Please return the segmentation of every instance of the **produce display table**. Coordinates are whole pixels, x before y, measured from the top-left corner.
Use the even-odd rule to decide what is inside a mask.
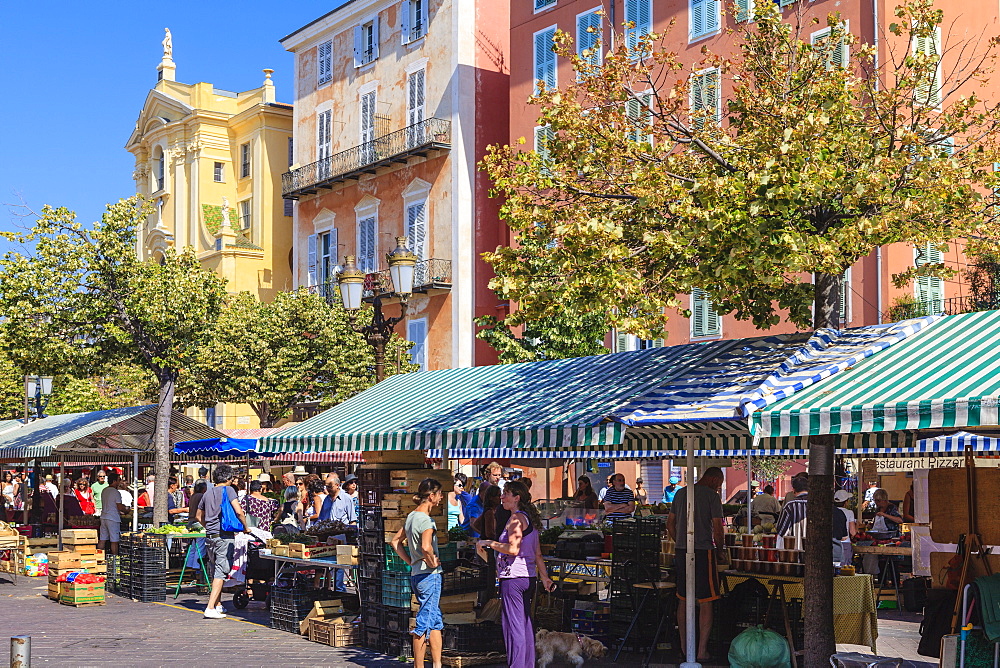
[[[851,547],[855,554],[875,554],[885,556],[889,555],[896,556],[912,556],[913,552],[912,546],[880,545],[871,545],[865,546],[855,544]]]
[[[876,603],[871,575],[862,574],[851,576],[835,576],[833,580],[833,610],[835,639],[838,644],[866,645],[875,653],[878,633],[877,622]],[[728,591],[740,583],[750,579],[757,579],[769,592],[773,589],[768,583],[773,580],[783,582],[784,595],[789,599],[804,597],[803,577],[763,575],[729,571],[725,571],[719,575],[723,579],[724,591]]]
[[[354,569],[358,566],[341,564],[336,563],[335,557],[331,559],[323,558],[313,558],[309,559],[268,554],[261,551],[259,555],[261,558],[274,561],[274,576],[276,582],[281,573],[290,567],[318,569],[330,570],[333,569]]]
[[[585,559],[568,559],[545,556],[544,561],[552,579],[557,581],[561,588],[567,576],[583,581],[608,583],[610,579],[612,561],[608,559],[589,560]]]

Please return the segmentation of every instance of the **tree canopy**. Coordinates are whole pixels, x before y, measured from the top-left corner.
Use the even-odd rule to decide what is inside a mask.
[[[108,364],[134,364],[149,370],[157,381],[159,395],[155,447],[155,474],[162,480],[168,476],[170,451],[169,430],[175,383],[181,369],[193,361],[225,299],[225,281],[212,272],[202,269],[193,252],[168,250],[160,262],[141,262],[136,255],[138,236],[153,211],[138,195],[109,205],[101,220],[91,228],[78,221],[73,211],[45,206],[29,231],[2,233],[10,241],[23,245],[24,252],[10,251],[0,261],[0,311],[6,317],[0,326],[13,364],[38,373],[63,373],[84,378]],[[166,521],[166,485],[156,488],[154,520]]]
[[[677,296],[699,287],[708,293],[717,310],[768,328],[786,314],[796,325],[811,325],[813,302],[821,325],[836,324],[837,276],[879,246],[896,242],[940,242],[987,229],[996,200],[991,194],[997,157],[997,103],[980,96],[997,51],[993,39],[966,47],[938,39],[944,15],[927,0],[914,0],[895,9],[896,19],[879,48],[856,42],[836,14],[821,22],[799,11],[786,20],[775,3],[757,3],[755,21],[740,23],[737,57],[726,59],[705,48],[695,64],[663,48],[663,35],[651,35],[631,45],[624,38],[597,63],[593,53],[576,54],[568,34],[558,32],[553,49],[572,63],[575,74],[561,89],[548,89],[542,81],[530,103],[539,106],[538,151],[526,151],[520,146],[493,146],[483,162],[504,202],[502,214],[521,244],[486,255],[497,273],[492,285],[504,297],[518,301],[519,309],[507,321],[514,326],[555,312],[611,310],[610,319],[618,328],[649,337],[660,336],[669,310],[683,307]],[[911,273],[941,271],[941,267],[926,265]],[[826,27],[826,36],[813,42],[809,35]]]
[[[374,384],[373,349],[349,326],[346,311],[338,304],[329,304],[321,296],[301,290],[278,293],[272,302],[262,302],[249,293],[240,293],[229,297],[203,346],[192,363],[186,367],[178,391],[180,404],[206,406],[219,402],[248,403],[265,428],[287,416],[295,404],[305,401],[319,401],[324,407],[339,402]],[[387,346],[387,375],[415,370],[407,351],[411,344],[394,335]],[[372,316],[369,308],[360,313],[361,324]]]

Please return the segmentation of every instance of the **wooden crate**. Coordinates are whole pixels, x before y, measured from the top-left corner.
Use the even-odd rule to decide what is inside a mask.
[[[427,478],[438,480],[442,486],[442,491],[447,492],[453,491],[454,485],[453,474],[449,470],[429,469],[415,469],[411,470],[392,470],[390,474],[391,487],[396,490],[414,494],[418,491],[420,483]]]
[[[344,622],[342,618],[311,618],[309,622],[308,636],[311,641],[334,647],[347,647],[361,644],[363,628],[360,624]]]
[[[79,604],[103,602],[105,597],[105,583],[82,584],[74,583],[64,582],[59,584],[60,592],[60,601],[69,604]]]
[[[967,493],[967,473],[965,468],[939,468],[928,471],[928,505],[931,523],[931,538],[938,543],[958,543],[960,535],[968,532]],[[1000,468],[976,467],[976,501],[980,509],[989,508],[1000,496]],[[978,512],[978,529],[984,545],[1000,545],[1000,514]]]
[[[97,529],[65,529],[60,532],[64,542],[69,541],[74,541],[83,543],[87,541],[92,541],[96,544],[98,537],[98,533]]]
[[[365,468],[379,468],[391,466],[395,468],[400,469],[411,467],[423,467],[426,463],[426,458],[424,450],[396,450],[394,451],[380,451],[366,452],[362,453],[365,464]]]

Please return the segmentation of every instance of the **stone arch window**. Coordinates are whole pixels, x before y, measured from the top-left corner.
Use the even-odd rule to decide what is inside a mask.
[[[166,161],[166,156],[161,146],[155,146],[153,150],[153,163],[151,173],[151,190],[154,192],[162,191],[165,185]]]

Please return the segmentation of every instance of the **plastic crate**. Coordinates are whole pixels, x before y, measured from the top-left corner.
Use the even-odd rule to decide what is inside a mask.
[[[378,505],[373,505],[369,506],[360,506],[359,523],[359,530],[366,532],[383,532],[382,508]]]
[[[360,625],[321,619],[312,619],[309,624],[308,635],[310,641],[334,647],[344,647],[357,645],[362,643],[363,629]]]
[[[362,467],[356,471],[358,486],[360,489],[373,488],[389,488],[391,485],[391,469],[371,469]],[[376,504],[367,504],[370,505],[378,505]]]
[[[385,561],[376,556],[364,555],[359,558],[359,567],[360,577],[368,579],[381,578],[381,574],[385,569]]]
[[[384,610],[382,627],[390,632],[401,633],[409,633],[409,622],[414,613],[409,609],[386,607]]]
[[[461,567],[449,573],[444,574],[442,584],[442,594],[448,594],[465,593],[479,591],[483,589],[489,582],[487,578],[485,569]]]
[[[413,649],[412,640],[413,636],[408,633],[390,633],[386,634],[385,643],[383,653],[387,655],[402,658],[413,658]]]
[[[390,544],[385,544],[384,549],[385,556],[384,559],[384,569],[388,571],[410,573],[411,569],[410,565],[404,562],[396,553]]]
[[[379,486],[377,487],[361,487],[359,490],[359,500],[361,504],[371,506],[380,505],[386,494],[392,494],[394,490],[388,486]]]
[[[385,640],[384,633],[381,628],[368,627],[366,626],[363,632],[363,646],[376,652],[383,653],[386,645]]]
[[[363,578],[359,578],[358,583],[358,589],[359,599],[363,608],[366,604],[378,604],[382,603],[382,578],[369,580]]]
[[[272,608],[270,615],[270,626],[275,629],[297,634],[301,634],[300,625],[301,620],[294,616]]]
[[[359,550],[360,554],[374,556],[383,555],[386,543],[384,537],[384,532],[364,532],[359,535]]]
[[[406,573],[401,573],[389,571],[382,572],[382,598],[381,602],[384,606],[410,609],[412,593],[410,583],[410,575]]]
[[[360,615],[363,626],[375,628],[382,628],[384,624],[384,608],[380,604],[367,602],[361,605]]]
[[[443,545],[438,545],[438,554],[439,558],[442,563],[446,562],[455,561],[458,559],[457,548],[457,543],[453,542],[450,542]]]
[[[459,625],[445,624],[443,632],[443,648],[462,652],[505,652],[502,629],[499,624],[485,622],[476,624],[463,624]]]
[[[313,607],[314,602],[330,599],[334,594],[325,589],[288,588],[272,587],[270,597],[272,612],[277,611],[297,615],[301,621]]]

